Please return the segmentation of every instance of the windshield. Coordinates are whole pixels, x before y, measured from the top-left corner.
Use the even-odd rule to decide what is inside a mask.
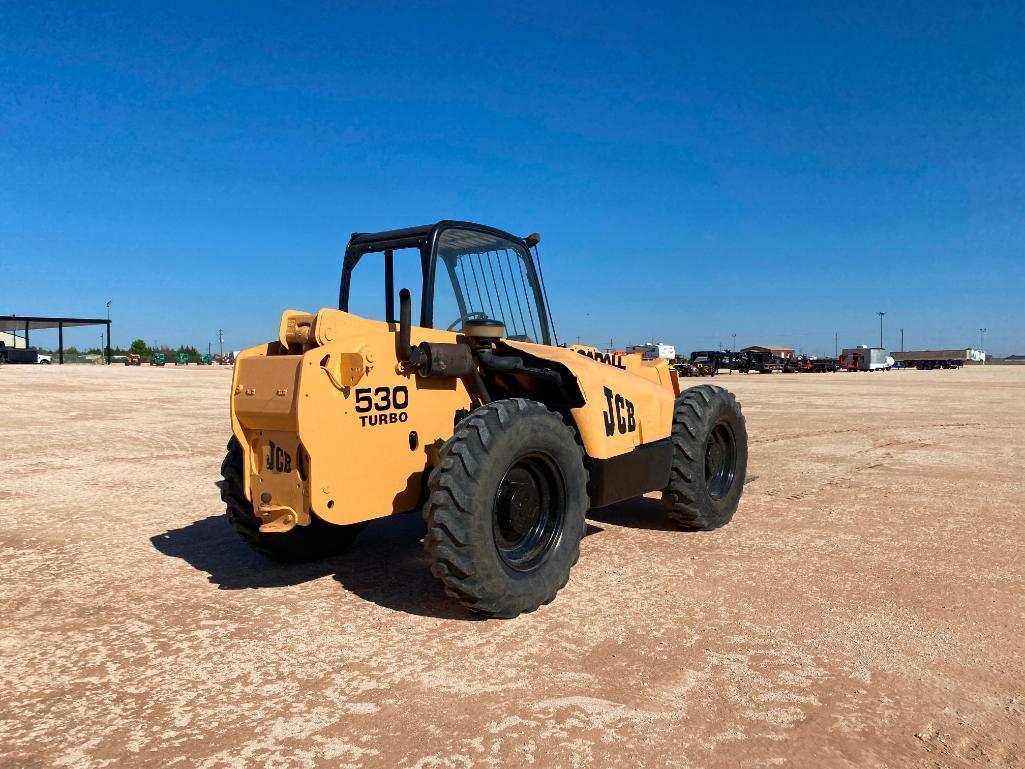
[[[549,344],[549,335],[539,287],[530,255],[521,244],[492,234],[473,230],[451,228],[443,231],[438,237],[433,300],[434,327],[459,331],[466,320],[476,318],[499,320],[505,324],[507,339]]]

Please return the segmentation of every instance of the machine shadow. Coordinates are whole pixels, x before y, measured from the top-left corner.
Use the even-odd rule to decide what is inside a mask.
[[[670,521],[660,501],[646,497],[638,497],[601,508],[590,509],[587,514],[587,520],[630,528],[681,533],[686,533]]]
[[[285,564],[268,560],[251,550],[231,529],[224,516],[219,514],[197,520],[181,528],[169,530],[149,538],[153,547],[163,555],[182,559],[222,590],[237,590],[288,587],[330,576],[351,593],[385,608],[410,614],[448,619],[471,620],[481,619],[447,596],[438,582],[430,573],[430,563],[421,543],[426,528],[419,514],[398,515],[371,522],[361,534],[352,549],[337,556],[310,563]],[[603,532],[595,523],[607,523],[617,526],[664,531],[680,531],[668,521],[659,501],[647,498],[637,498],[587,512],[586,537]]]
[[[351,550],[334,557],[310,563],[286,564],[271,561],[252,551],[231,529],[223,515],[214,515],[152,537],[149,541],[164,555],[183,559],[198,571],[205,572],[210,582],[225,590],[273,588],[297,585],[329,575],[351,593],[385,608],[406,613],[445,619],[474,620],[480,619],[445,595],[443,589],[430,573],[428,559],[420,543],[426,528],[419,515],[409,514],[374,521],[363,531]]]

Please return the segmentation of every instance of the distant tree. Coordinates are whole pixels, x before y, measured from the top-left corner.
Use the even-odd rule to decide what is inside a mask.
[[[150,354],[150,349],[144,340],[140,339],[135,339],[131,344],[129,350],[130,353],[142,356]]]
[[[65,355],[79,355],[80,351],[74,346],[70,346],[65,348]]]
[[[196,348],[192,346],[181,345],[177,350],[178,354],[183,352],[191,356],[198,356],[198,352]]]

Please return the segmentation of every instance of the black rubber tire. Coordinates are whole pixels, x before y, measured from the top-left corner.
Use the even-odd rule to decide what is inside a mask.
[[[442,582],[447,593],[472,611],[492,617],[511,618],[552,601],[569,579],[570,571],[578,559],[588,505],[587,480],[582,451],[571,428],[558,415],[536,401],[516,398],[496,401],[478,409],[461,421],[440,450],[440,461],[429,478],[429,497],[423,513],[428,528],[423,544],[431,560],[431,573]],[[515,569],[500,549],[499,492],[510,473],[532,460],[539,458],[551,472],[561,503],[536,505],[540,517],[530,531],[544,530],[543,520],[554,520],[551,537],[540,546],[538,563]]]
[[[739,404],[733,394],[721,387],[713,385],[701,385],[685,390],[676,400],[672,432],[674,452],[669,486],[663,491],[662,499],[671,520],[686,530],[712,530],[727,524],[733,517],[742,494],[746,474],[748,454],[746,424]],[[715,440],[713,432],[718,436],[732,435],[734,449],[731,461],[720,464],[733,466],[727,481],[725,471],[712,479],[708,479],[709,447]]]
[[[310,526],[297,526],[286,533],[264,533],[259,531],[260,520],[253,511],[252,505],[245,495],[242,475],[244,454],[235,436],[228,441],[227,452],[220,471],[224,480],[221,486],[221,497],[226,505],[226,516],[231,526],[252,549],[269,559],[286,562],[301,562],[317,560],[342,552],[352,544],[366,524],[360,524],[343,526],[328,523],[314,515]]]

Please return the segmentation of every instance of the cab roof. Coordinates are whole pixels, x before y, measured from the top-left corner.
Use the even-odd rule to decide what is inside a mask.
[[[441,220],[436,223],[371,233],[352,232],[347,250],[361,252],[408,247],[431,241],[441,230],[451,228],[468,229],[484,232],[525,244],[524,239],[493,227],[472,222],[455,220]]]

